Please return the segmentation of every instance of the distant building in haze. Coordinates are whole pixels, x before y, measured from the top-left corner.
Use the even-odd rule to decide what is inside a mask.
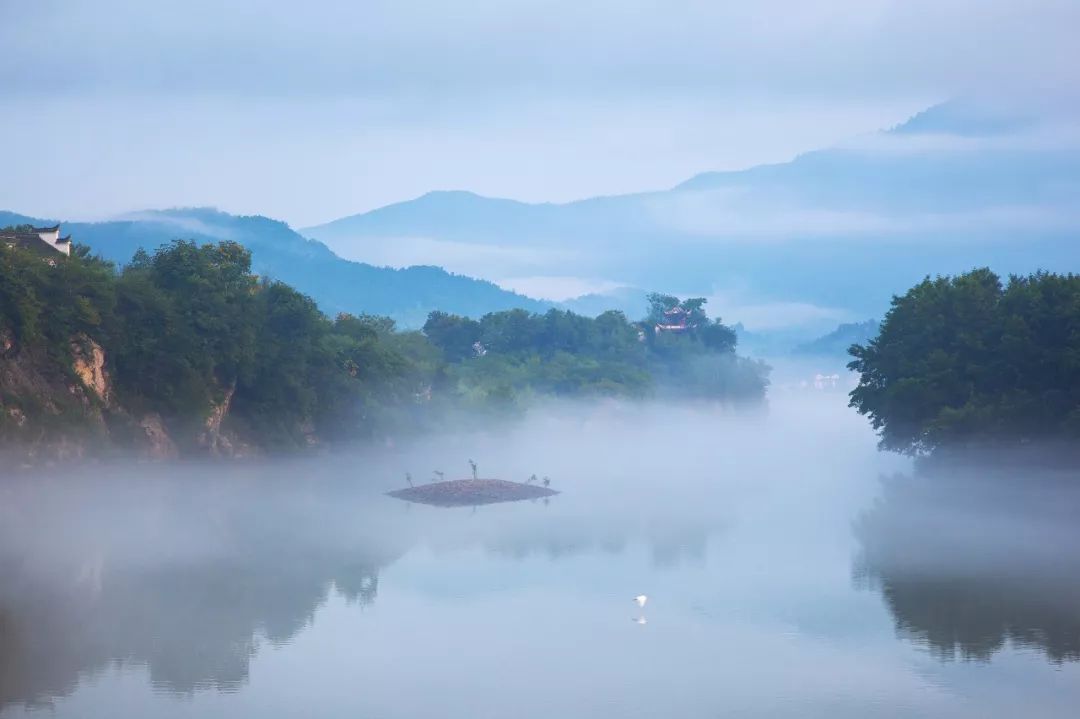
[[[655,333],[666,332],[684,332],[688,330],[696,328],[697,325],[690,322],[689,314],[683,307],[676,306],[663,312],[664,319],[662,323],[655,324]]]

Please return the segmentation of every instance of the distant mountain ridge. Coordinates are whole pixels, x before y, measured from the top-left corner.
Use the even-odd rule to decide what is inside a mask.
[[[333,315],[339,312],[379,314],[392,317],[404,326],[419,327],[433,309],[472,316],[518,307],[539,313],[552,305],[502,289],[491,282],[454,274],[434,266],[412,266],[400,270],[341,259],[322,243],[302,237],[283,222],[260,216],[235,216],[208,207],[140,212],[118,220],[88,223],[36,218],[0,211],[0,225],[63,223],[65,233],[70,232],[75,242],[89,245],[95,253],[118,263],[126,263],[140,247],[151,252],[159,246],[175,239],[191,239],[203,242],[234,240],[252,251],[254,272],[289,284],[316,300],[323,312]]]
[[[928,275],[966,271],[975,266],[991,266],[1000,273],[1074,269],[1080,265],[1080,212],[1076,211],[1080,181],[1080,146],[1040,143],[1037,121],[960,100],[931,107],[893,128],[831,148],[807,152],[790,161],[735,171],[702,173],[664,191],[587,199],[563,204],[534,204],[484,197],[468,192],[438,192],[302,230],[348,258],[402,264],[415,252],[441,253],[441,265],[489,278],[562,276],[600,279],[624,286],[665,288],[684,294],[740,294],[759,304],[814,306],[838,317],[880,316],[893,295]],[[733,320],[740,320],[722,305],[711,309]]]
[[[508,279],[571,278],[609,286],[657,289],[682,295],[713,297],[709,309],[732,323],[742,321],[739,302],[756,310],[748,331],[802,329],[804,339],[823,332],[825,323],[883,314],[891,296],[931,274],[952,274],[987,265],[1000,274],[1074,270],[1080,266],[1080,145],[1039,142],[1035,120],[957,101],[931,107],[893,128],[836,147],[805,153],[787,162],[734,171],[701,173],[668,190],[588,199],[563,204],[522,202],[444,190],[300,231],[266,217],[240,217],[204,208],[148,212],[109,222],[64,224],[76,237],[111,259],[125,262],[137,247],[152,248],[178,237],[237,240],[252,249],[255,271],[287,282],[315,298],[325,310],[388,314],[408,326],[418,326],[431,308],[473,316],[513,307],[541,312],[555,305],[594,315],[600,308],[624,309],[631,318],[638,314],[637,290],[598,293],[560,303],[544,302],[509,292],[493,283]],[[0,224],[55,222],[0,213]],[[791,319],[762,316],[789,311]],[[818,318],[812,329],[805,318]]]
[[[840,325],[833,331],[810,342],[801,344],[794,348],[793,355],[816,356],[848,358],[847,349],[854,344],[865,344],[878,335],[880,324],[878,320],[871,319],[860,323],[845,323]]]

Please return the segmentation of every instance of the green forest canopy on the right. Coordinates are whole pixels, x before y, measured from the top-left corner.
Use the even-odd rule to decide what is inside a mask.
[[[851,405],[869,418],[880,435],[882,448],[912,454],[927,454],[939,448],[1005,447],[1036,442],[1074,443],[1080,436],[1080,275],[1044,273],[1010,277],[1007,283],[984,267],[953,277],[927,278],[903,295],[894,298],[877,337],[865,345],[853,345],[849,351],[855,359],[848,366],[860,374],[858,386],[851,392]]]

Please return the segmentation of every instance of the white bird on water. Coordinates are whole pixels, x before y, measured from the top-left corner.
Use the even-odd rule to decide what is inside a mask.
[[[634,600],[638,605],[640,607],[644,607],[648,599],[646,595],[642,594],[635,597]]]

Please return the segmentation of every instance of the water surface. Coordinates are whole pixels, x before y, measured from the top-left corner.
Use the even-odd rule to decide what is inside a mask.
[[[877,454],[871,432],[835,397],[780,397],[766,416],[736,417],[709,408],[556,407],[498,432],[462,434],[301,461],[216,465],[119,465],[3,478],[0,499],[0,717],[12,717],[545,717],[1068,717],[1080,703],[1080,501],[1073,481],[1032,471],[954,472],[952,477],[913,477],[906,461]],[[514,479],[549,474],[561,495],[542,501],[447,509],[408,504],[382,494],[438,470],[465,477],[472,457],[486,474]],[[631,599],[642,592],[650,597],[642,610]]]

